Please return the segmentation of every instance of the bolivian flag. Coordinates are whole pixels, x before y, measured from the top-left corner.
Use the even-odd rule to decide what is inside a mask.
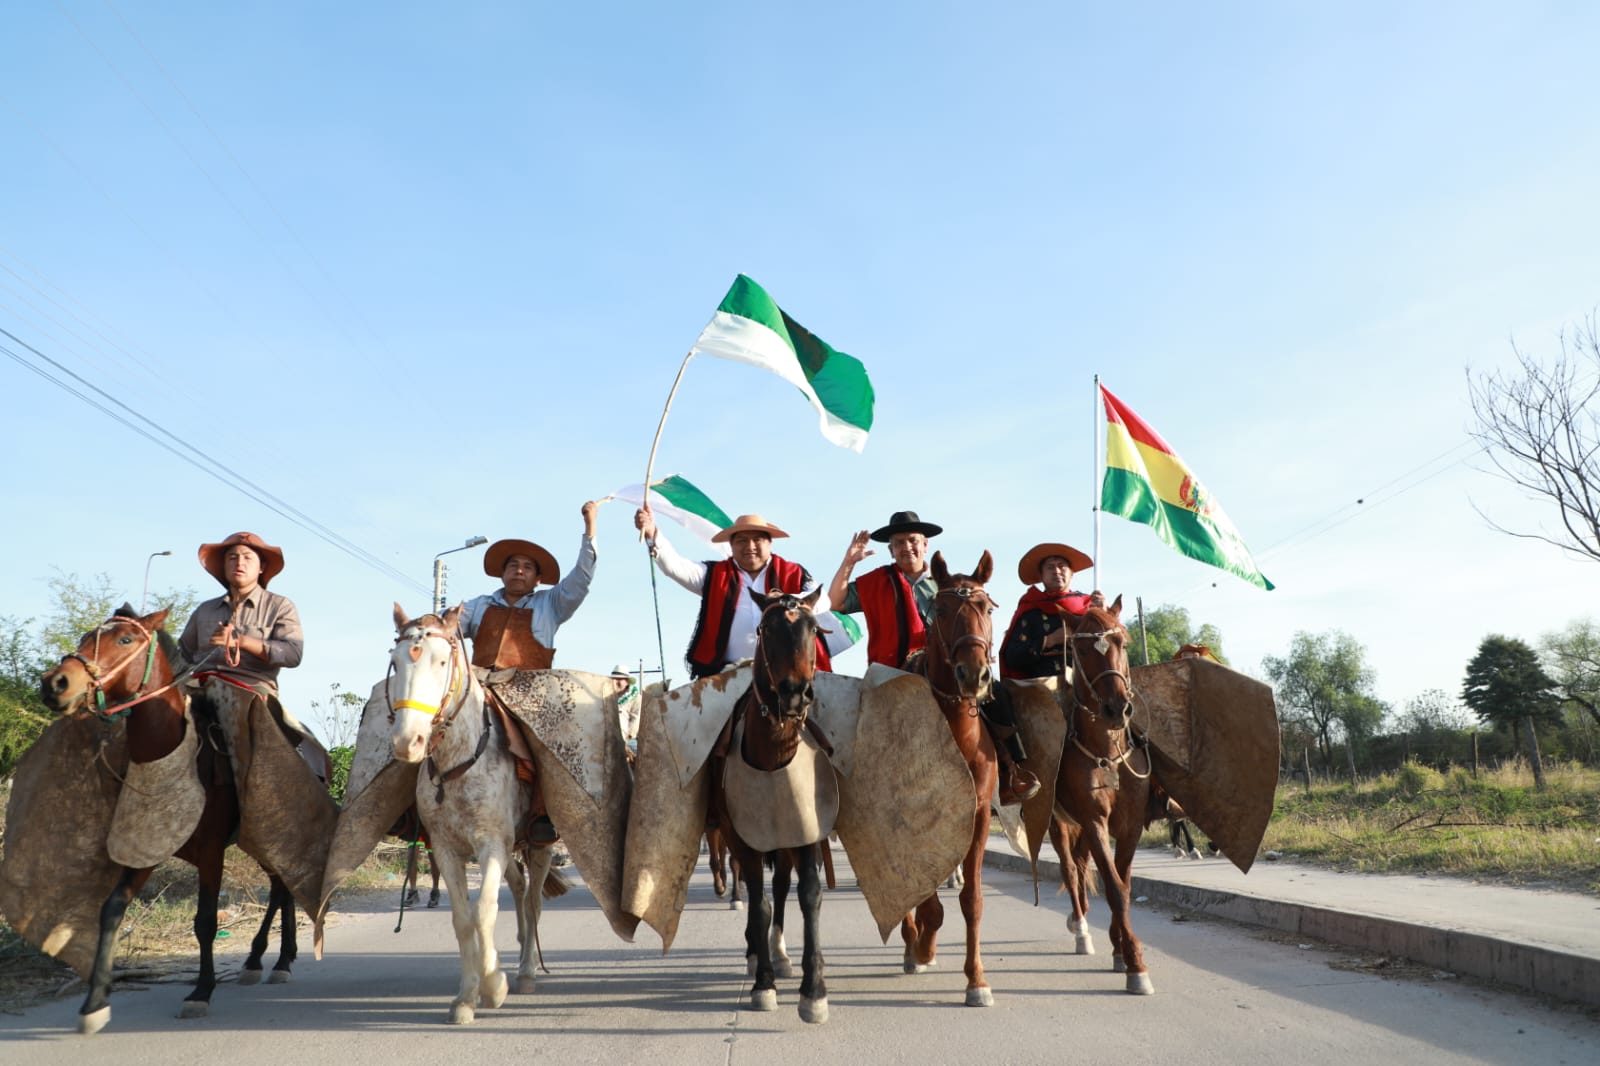
[[[1225,570],[1268,591],[1275,586],[1258,570],[1252,556],[1225,513],[1171,447],[1151,427],[1101,385],[1100,391],[1108,422],[1105,472],[1100,503],[1103,510],[1151,526],[1163,541],[1186,556]]]

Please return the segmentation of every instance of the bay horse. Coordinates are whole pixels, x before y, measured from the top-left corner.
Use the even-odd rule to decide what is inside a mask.
[[[817,840],[763,851],[743,839],[729,811],[722,776],[714,765],[711,795],[731,856],[747,895],[746,952],[748,973],[754,978],[750,1001],[752,1010],[771,1011],[777,1008],[776,976],[793,975],[783,940],[781,909],[788,892],[790,871],[798,877],[798,900],[805,925],[798,1015],[808,1023],[824,1023],[829,1015],[819,928],[822,893]],[[813,685],[819,627],[811,611],[820,595],[820,588],[804,598],[785,593],[749,592],[761,608],[751,685],[734,706],[732,721],[743,725],[741,751],[728,753],[728,760],[741,758],[756,771],[773,772],[791,764],[808,729],[818,735],[808,716],[815,699]],[[774,868],[773,901],[764,892],[764,868]]]
[[[504,729],[489,707],[487,694],[470,668],[459,631],[460,606],[411,620],[397,603],[393,613],[397,634],[387,686],[393,753],[400,762],[425,764],[417,780],[416,809],[432,846],[433,859],[447,886],[461,968],[459,988],[447,1016],[451,1025],[472,1022],[478,1007],[501,1007],[510,988],[493,941],[502,877],[509,883],[516,908],[519,958],[515,991],[525,994],[534,991],[537,925],[541,909],[540,885],[549,896],[563,894],[567,886],[551,869],[552,849],[520,847],[517,829],[532,800],[532,783],[520,780]],[[475,859],[481,868],[481,884],[475,896],[469,893],[466,864]]]
[[[1126,992],[1145,996],[1154,992],[1139,942],[1130,925],[1130,873],[1132,861],[1150,811],[1152,757],[1146,744],[1128,727],[1134,704],[1127,653],[1127,632],[1120,620],[1121,596],[1109,608],[1095,602],[1068,632],[1072,677],[1067,739],[1055,785],[1056,832],[1064,834],[1070,854],[1063,864],[1063,878],[1069,892],[1072,912],[1068,927],[1075,935],[1077,954],[1094,954],[1087,923],[1092,859],[1099,874],[1111,914],[1109,934],[1113,947],[1113,971],[1126,973]]]
[[[199,967],[195,986],[182,1005],[179,1018],[206,1017],[216,981],[213,953],[225,852],[239,825],[239,802],[226,753],[216,741],[221,731],[191,717],[190,702],[171,666],[179,657],[175,642],[163,628],[167,610],[140,617],[127,605],[82,638],[76,649],[40,677],[40,693],[47,706],[60,713],[94,715],[109,723],[124,717],[130,764],[151,764],[174,753],[192,728],[198,736],[196,771],[205,798],[197,826],[174,854],[197,868],[196,911],[193,926],[199,950]],[[98,940],[86,998],[79,1010],[79,1032],[86,1035],[100,1032],[111,1019],[110,994],[116,937],[127,908],[153,872],[154,867],[123,868],[100,910]],[[269,870],[269,904],[237,982],[246,985],[259,982],[273,918],[282,914],[281,946],[269,983],[287,982],[297,953],[295,901],[283,882]]]
[[[925,653],[907,667],[926,676],[974,782],[973,834],[961,867],[960,905],[966,925],[966,1006],[992,1007],[993,995],[984,974],[980,951],[980,926],[983,909],[981,875],[999,766],[995,746],[979,715],[979,704],[988,701],[993,683],[990,660],[993,638],[992,614],[996,607],[984,587],[993,574],[992,555],[985,550],[973,574],[951,574],[940,552],[934,552],[930,567],[938,587]],[[943,922],[944,908],[936,892],[905,916],[901,924],[905,973],[920,973],[935,964],[937,934]]]

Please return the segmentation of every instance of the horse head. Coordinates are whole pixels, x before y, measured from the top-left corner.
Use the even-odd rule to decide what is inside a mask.
[[[1107,726],[1114,729],[1126,727],[1133,708],[1127,649],[1127,631],[1120,621],[1122,599],[1120,595],[1109,608],[1097,597],[1070,633],[1070,653],[1073,670],[1073,689],[1080,707],[1100,715]]]
[[[451,608],[442,615],[428,614],[410,620],[398,603],[394,604],[394,615],[397,637],[392,653],[387,692],[390,711],[390,738],[395,757],[402,762],[419,763],[425,758],[432,733],[446,725],[465,697],[472,681],[459,630],[460,606]]]
[[[764,594],[751,589],[750,594],[763,612],[757,631],[753,685],[762,716],[771,715],[781,722],[803,723],[814,701],[813,679],[816,671],[817,638],[820,628],[812,611],[821,593],[820,587],[804,598],[783,592]]]
[[[171,667],[157,637],[170,612],[163,610],[141,617],[126,604],[103,623],[84,635],[74,651],[64,656],[58,665],[41,675],[40,694],[46,705],[59,713],[92,709],[104,714],[118,709],[117,705],[172,680]]]
[[[941,683],[953,682],[957,696],[982,702],[988,698],[992,681],[990,659],[993,642],[992,615],[996,606],[984,587],[993,574],[993,556],[985,549],[973,574],[951,574],[940,552],[935,552],[931,562],[931,572],[938,586],[929,643],[929,679],[936,687]],[[935,679],[941,662],[951,675],[947,678]]]

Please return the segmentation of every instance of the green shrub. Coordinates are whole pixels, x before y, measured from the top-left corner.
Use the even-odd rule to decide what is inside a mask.
[[[1414,761],[1406,761],[1395,774],[1395,787],[1398,794],[1405,797],[1416,797],[1427,791],[1437,791],[1444,786],[1444,776],[1432,768]]]

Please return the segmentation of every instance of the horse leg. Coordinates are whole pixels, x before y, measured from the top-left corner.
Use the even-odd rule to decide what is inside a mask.
[[[85,1036],[100,1032],[110,1020],[109,997],[115,951],[115,939],[128,905],[148,878],[152,869],[138,870],[123,868],[116,884],[102,905],[99,916],[99,930],[95,958],[89,980],[89,992],[79,1011],[79,1032]]]
[[[1131,865],[1140,835],[1139,827],[1135,826],[1130,831],[1118,836],[1115,848],[1115,876],[1118,881],[1123,903],[1120,918],[1120,955],[1127,975],[1125,989],[1131,995],[1151,995],[1155,991],[1142,955],[1142,944],[1134,933],[1131,926]]]
[[[772,915],[771,906],[762,883],[764,867],[760,854],[735,843],[732,850],[737,858],[749,901],[746,930],[747,972],[754,977],[750,1001],[751,1009],[758,1011],[774,1011],[777,1006],[775,979],[768,938]]]
[[[532,994],[536,989],[537,926],[542,906],[541,887],[553,858],[552,848],[540,848],[533,852],[518,851],[505,872],[511,890],[516,915],[519,952],[517,973],[511,989],[518,994]]]
[[[730,896],[729,909],[734,910],[744,909],[745,904],[744,900],[741,896],[741,888],[743,884],[743,870],[739,857],[731,848],[724,844],[724,851],[728,861]]]
[[[277,897],[281,918],[280,954],[268,979],[271,984],[287,983],[290,978],[293,963],[297,958],[297,928],[296,905],[292,894],[278,877],[272,876],[271,881],[271,893]]]
[[[281,899],[279,893],[280,883],[275,875],[269,875],[270,879],[269,897],[267,907],[262,921],[251,943],[251,950],[237,978],[237,983],[242,986],[250,986],[259,983],[262,977],[263,965],[262,960],[269,944],[271,928],[281,905]]]
[[[1094,943],[1087,921],[1090,882],[1087,867],[1087,854],[1080,845],[1082,834],[1058,817],[1050,820],[1049,835],[1061,865],[1063,887],[1067,893],[1071,911],[1068,921],[1068,931],[1074,935],[1076,955],[1095,955]]]
[[[773,913],[769,937],[769,947],[776,977],[788,979],[793,977],[793,964],[787,952],[784,936],[784,914],[794,866],[793,854],[788,848],[774,853],[774,866],[772,884]]]
[[[435,861],[431,847],[425,848],[431,877],[431,890],[427,906],[431,909],[436,908],[440,900],[440,873],[438,863]]]
[[[706,829],[705,834],[708,866],[712,877],[715,896],[719,898],[726,896],[728,889],[727,873],[725,866],[725,858],[719,838],[719,829]]]
[[[499,958],[494,939],[494,928],[497,920],[499,891],[508,861],[504,844],[496,843],[478,848],[482,881],[474,910],[478,958],[478,1006],[497,1008],[502,1005],[509,991],[509,981],[499,966]]]
[[[983,907],[981,882],[983,859],[990,823],[990,810],[987,801],[980,803],[974,818],[974,836],[963,864],[964,883],[960,891],[959,898],[966,927],[966,959],[964,968],[967,979],[965,1005],[977,1007],[993,1006],[993,995],[985,978],[980,953],[980,929]]]
[[[904,944],[903,971],[908,974],[920,974],[936,964],[937,934],[944,920],[944,907],[936,892],[919,904],[902,922],[901,931]]]
[[[194,859],[198,875],[196,910],[193,927],[199,950],[199,970],[195,986],[180,1008],[179,1018],[196,1018],[208,1016],[209,1000],[215,988],[214,947],[218,925],[217,906],[222,874],[224,846],[220,839]]]
[[[794,855],[798,865],[798,901],[803,913],[804,935],[799,1010],[800,1019],[809,1023],[827,1022],[829,1012],[824,974],[824,962],[820,945],[820,911],[822,900],[822,883],[813,848],[795,849]]]
[[[453,852],[435,844],[435,861],[440,863],[443,879],[450,896],[452,927],[457,940],[460,959],[460,983],[457,996],[451,1005],[447,1020],[452,1024],[464,1024],[472,1021],[475,1015],[478,979],[476,936],[472,902],[468,891],[466,863]]]

